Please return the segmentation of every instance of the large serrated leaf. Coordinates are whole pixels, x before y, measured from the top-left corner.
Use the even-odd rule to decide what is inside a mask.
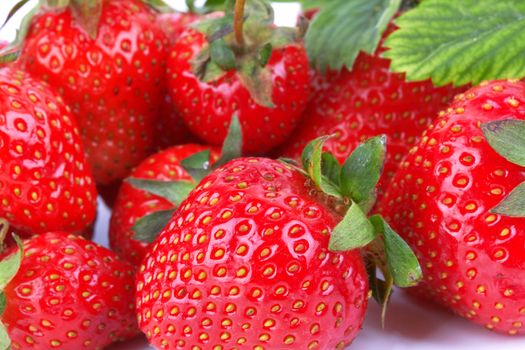
[[[344,67],[351,69],[360,51],[366,52],[371,54],[375,52],[381,37],[388,24],[400,7],[401,0],[332,0],[321,6],[320,11],[314,18],[306,34],[305,40],[308,54],[314,66],[323,71],[328,68],[339,70]]]
[[[329,249],[337,252],[350,250],[364,247],[375,239],[376,235],[375,229],[361,208],[356,203],[352,203],[346,214],[342,220],[333,230],[330,238]]]
[[[520,166],[525,167],[525,120],[509,119],[505,119],[484,123],[481,126],[482,130],[487,141],[496,152],[509,161]]]
[[[489,211],[495,214],[513,217],[525,217],[525,181],[519,185],[501,202],[494,208]]]
[[[164,181],[147,179],[129,178],[125,180],[136,188],[164,198],[177,206],[184,200],[195,187],[195,183],[187,181]]]
[[[525,76],[525,60],[517,58],[525,55],[525,0],[425,0],[413,10],[407,12],[396,20],[396,24],[400,29],[391,34],[384,45],[391,49],[383,55],[392,60],[391,67],[393,71],[406,73],[407,79],[411,81],[417,81],[431,78],[435,85],[444,85],[452,82],[457,86],[469,83],[476,84],[488,79],[519,78]]]

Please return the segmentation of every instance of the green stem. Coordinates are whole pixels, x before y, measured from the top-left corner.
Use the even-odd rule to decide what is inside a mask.
[[[188,12],[194,14],[192,13],[196,13],[195,2],[195,0],[186,0],[186,5],[188,8]]]

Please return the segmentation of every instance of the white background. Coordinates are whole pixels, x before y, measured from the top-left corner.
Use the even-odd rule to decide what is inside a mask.
[[[383,331],[380,326],[380,310],[372,301],[363,330],[350,348],[354,350],[373,350],[378,349],[401,350],[409,349],[432,350],[444,349],[453,350],[525,350],[525,338],[503,336],[487,331],[445,311],[428,305],[424,305],[406,297],[402,291],[396,291],[388,311],[386,327]],[[282,25],[292,25],[295,21],[299,7],[295,4],[281,4],[276,6],[277,22]],[[109,218],[109,210],[101,203],[96,232],[96,240],[101,243],[106,244],[107,240],[107,226]],[[14,38],[21,16],[17,14],[7,26],[0,31],[0,39],[10,40]],[[148,350],[145,340],[139,339],[137,341],[116,345],[110,350]],[[0,0],[0,22],[4,19],[16,0]],[[183,1],[179,0],[170,0],[179,10],[184,8]],[[35,4],[36,0],[32,0],[31,4]]]

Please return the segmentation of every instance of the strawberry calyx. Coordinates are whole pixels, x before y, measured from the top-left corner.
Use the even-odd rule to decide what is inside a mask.
[[[255,0],[247,2],[243,0],[227,1],[225,13],[223,17],[204,20],[195,24],[194,28],[205,35],[207,39],[207,43],[192,62],[192,68],[195,75],[200,79],[207,82],[214,81],[229,71],[236,70],[238,76],[251,95],[255,102],[263,106],[273,108],[271,73],[267,67],[273,50],[301,40],[304,34],[304,28],[286,28],[274,26],[274,13],[270,2],[266,0]]]
[[[315,187],[327,197],[332,199],[330,207],[343,218],[332,231],[329,244],[330,251],[341,252],[360,248],[363,253],[369,272],[370,285],[373,297],[383,306],[383,323],[387,304],[394,285],[403,288],[415,286],[422,278],[421,268],[415,255],[408,245],[387,223],[380,215],[367,216],[375,202],[377,192],[376,188],[383,170],[386,152],[386,136],[382,135],[370,139],[356,148],[341,167],[333,155],[323,151],[323,145],[332,136],[323,136],[312,141],[305,147],[302,157],[303,169],[295,167],[311,180]],[[377,274],[377,268],[382,272],[383,280]]]
[[[490,146],[500,155],[508,161],[521,167],[525,167],[525,121],[514,119],[504,119],[483,123],[481,126],[482,131]],[[525,182],[522,182],[507,195],[500,203],[490,210],[491,213],[512,217],[525,217]]]
[[[16,275],[20,268],[23,256],[23,246],[17,235],[12,235],[16,243],[16,251],[11,254],[4,259],[0,261],[0,350],[5,350],[10,349],[11,341],[4,325],[2,322],[2,317],[7,305],[6,297],[4,291],[5,288]],[[9,223],[4,218],[0,218],[0,245],[3,245],[3,241],[9,231]]]
[[[132,229],[135,233],[134,238],[147,243],[153,242],[172,216],[176,209],[181,203],[198,184],[201,180],[215,169],[236,158],[242,157],[242,133],[240,123],[237,116],[234,115],[231,121],[228,133],[223,145],[221,152],[221,157],[213,164],[210,163],[210,150],[199,152],[181,161],[181,165],[191,177],[193,181],[163,181],[147,179],[131,178],[124,180],[137,189],[144,191],[163,198],[173,204],[173,208],[165,210],[161,210],[153,212],[137,220]]]

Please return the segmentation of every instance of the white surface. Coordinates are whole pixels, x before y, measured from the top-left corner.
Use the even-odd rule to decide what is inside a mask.
[[[406,297],[403,292],[397,291],[394,296],[388,312],[386,329],[380,329],[379,309],[372,301],[369,309],[368,316],[362,331],[352,346],[351,350],[373,350],[377,349],[400,350],[418,349],[423,350],[525,350],[525,337],[515,338],[494,334],[448,313],[443,310],[419,303]],[[109,216],[109,210],[101,203],[96,229],[96,241],[107,245],[107,231]],[[278,23],[282,25],[293,25],[299,7],[294,4],[278,5],[276,13]],[[143,350],[150,349],[144,340],[140,338],[134,341],[114,346],[110,350]],[[16,16],[0,33],[0,39],[12,40],[16,32],[17,24],[21,16]],[[18,0],[0,0],[0,21],[2,22],[11,7]],[[172,0],[167,2],[177,5],[179,9],[184,7],[182,0]]]

